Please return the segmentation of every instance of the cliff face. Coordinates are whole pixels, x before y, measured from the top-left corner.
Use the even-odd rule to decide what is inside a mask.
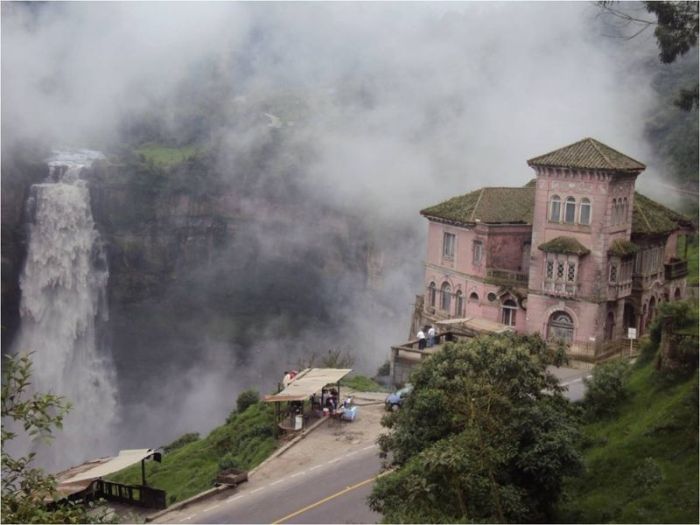
[[[25,148],[21,150],[3,151],[0,199],[1,199],[2,287],[2,347],[8,350],[19,326],[19,309],[21,296],[19,285],[19,280],[26,253],[25,205],[31,185],[42,181],[48,175],[48,166],[40,160],[47,152],[40,148],[31,149]]]

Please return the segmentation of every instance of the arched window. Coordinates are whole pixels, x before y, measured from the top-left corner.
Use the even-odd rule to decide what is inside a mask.
[[[477,293],[473,292],[472,292],[469,297],[469,302],[472,303],[478,303],[479,301],[479,297]]]
[[[591,221],[591,204],[589,199],[583,198],[580,205],[580,210],[579,223],[585,225],[589,225]]]
[[[677,300],[675,301],[681,300],[682,296],[682,294],[680,288],[676,288],[675,292],[674,293],[674,300]]]
[[[559,196],[553,195],[550,201],[550,216],[549,218],[550,222],[559,222],[561,214],[561,200]]]
[[[566,312],[558,311],[552,314],[548,322],[547,333],[547,340],[559,340],[568,343],[573,341],[574,324],[571,317]]]
[[[620,222],[623,223],[627,222],[628,212],[628,199],[625,197],[622,201],[621,213]]]
[[[516,303],[512,300],[506,300],[502,305],[502,323],[509,326],[515,326],[516,320],[517,307]]]
[[[612,202],[611,224],[613,224],[613,225],[618,223],[618,214],[619,216],[618,207],[618,202],[616,198],[614,198]]]
[[[459,317],[464,315],[464,298],[462,293],[461,290],[458,290],[455,295],[456,304],[455,309],[455,315]]]
[[[441,288],[441,309],[448,312],[450,311],[451,297],[451,288],[448,282],[444,282]]]
[[[428,290],[428,297],[429,305],[433,307],[435,307],[436,303],[436,286],[435,282],[431,282],[429,285]]]
[[[574,197],[567,197],[565,204],[565,208],[564,219],[565,223],[570,224],[574,224],[575,220],[576,201],[575,201]]]

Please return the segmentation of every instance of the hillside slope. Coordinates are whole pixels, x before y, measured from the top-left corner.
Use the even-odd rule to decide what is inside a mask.
[[[698,382],[697,373],[683,380],[670,381],[661,377],[651,362],[634,367],[628,383],[630,396],[621,406],[617,417],[594,422],[583,427],[586,471],[583,476],[568,480],[564,497],[560,503],[559,521],[578,523],[698,523]]]

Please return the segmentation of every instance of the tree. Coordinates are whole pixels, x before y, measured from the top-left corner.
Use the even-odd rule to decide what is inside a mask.
[[[614,17],[635,28],[634,33],[626,38],[633,38],[649,28],[654,27],[654,33],[659,49],[659,58],[662,63],[667,64],[673,63],[678,57],[684,55],[697,45],[699,29],[699,3],[695,1],[646,1],[642,3],[647,12],[655,15],[656,20],[641,18],[628,12],[626,8],[615,7],[618,2],[605,0],[597,3],[600,8]],[[684,110],[689,111],[698,106],[698,82],[694,86],[681,90],[675,104]]]
[[[7,451],[7,444],[17,436],[14,428],[21,427],[30,438],[50,441],[53,431],[61,428],[64,417],[70,408],[70,404],[62,397],[53,394],[29,393],[32,363],[28,355],[6,356],[3,363],[1,396],[2,414],[2,521],[12,523],[91,523],[106,522],[106,509],[98,508],[95,513],[89,513],[87,508],[79,504],[69,503],[48,505],[47,502],[57,501],[56,479],[42,470],[31,466],[35,452],[15,459]]]
[[[583,464],[574,444],[578,437],[573,412],[554,377],[545,368],[556,356],[538,336],[499,335],[473,339],[466,343],[450,344],[423,362],[414,372],[411,379],[414,388],[401,410],[386,416],[383,422],[391,431],[381,436],[379,442],[387,464],[395,470],[377,481],[369,500],[371,508],[382,513],[386,522],[468,522],[472,521],[531,522],[546,522],[560,493],[562,476],[576,474]]]

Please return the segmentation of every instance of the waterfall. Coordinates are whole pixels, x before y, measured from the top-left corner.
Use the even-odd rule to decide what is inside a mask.
[[[87,150],[76,152],[57,152],[49,161],[49,174],[45,182],[31,186],[27,207],[29,239],[26,260],[20,280],[21,294],[21,327],[15,350],[19,352],[32,352],[33,370],[32,382],[36,391],[53,393],[64,396],[73,406],[51,445],[38,447],[37,462],[46,469],[60,469],[102,455],[115,454],[113,438],[117,412],[116,385],[110,354],[97,345],[96,322],[107,318],[106,288],[109,274],[106,257],[91,212],[89,190],[80,173],[102,154]]]

